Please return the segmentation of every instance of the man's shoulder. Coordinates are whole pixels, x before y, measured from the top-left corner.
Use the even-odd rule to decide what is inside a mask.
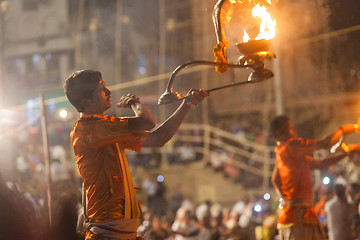
[[[317,141],[314,139],[295,138],[292,138],[287,141],[287,144],[292,147],[301,146],[311,145],[316,144]]]
[[[124,123],[127,123],[127,118],[121,118],[108,115],[94,114],[90,115],[84,116],[78,119],[74,126],[74,128],[81,126],[88,126],[92,128],[93,127],[97,125],[107,124],[107,123],[111,124],[108,126],[112,126],[112,123],[121,123],[122,127]]]
[[[123,119],[121,118],[120,118],[108,115],[98,114],[92,114],[90,115],[83,116],[77,121],[82,122],[100,121],[119,121]]]

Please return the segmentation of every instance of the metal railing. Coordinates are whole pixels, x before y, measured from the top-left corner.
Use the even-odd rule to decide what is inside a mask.
[[[232,156],[231,161],[225,162],[222,164],[229,164],[241,170],[240,171],[255,175],[262,178],[262,183],[261,187],[266,190],[269,186],[269,182],[272,172],[272,168],[275,162],[274,155],[274,146],[268,146],[244,139],[222,129],[212,126],[204,124],[187,124],[183,123],[173,139],[174,142],[179,141],[183,143],[190,143],[194,148],[197,154],[202,154],[203,161],[210,162],[212,158],[219,156],[219,152]]]

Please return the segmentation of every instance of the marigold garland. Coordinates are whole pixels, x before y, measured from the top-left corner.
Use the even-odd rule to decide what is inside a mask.
[[[227,66],[228,68],[227,61],[225,54],[225,49],[228,45],[229,47],[229,42],[224,40],[216,44],[213,49],[213,52],[216,59],[215,60],[216,63],[220,63],[216,65],[215,66],[215,71],[219,73],[223,73],[227,71]]]

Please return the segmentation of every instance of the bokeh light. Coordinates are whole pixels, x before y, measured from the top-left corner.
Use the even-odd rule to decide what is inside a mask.
[[[158,175],[157,178],[158,183],[159,182],[163,182],[164,180],[164,176],[162,175]]]
[[[271,196],[269,193],[265,193],[264,196],[264,200],[270,200]]]
[[[322,181],[324,185],[326,185],[330,184],[331,180],[330,177],[326,176],[322,179],[324,180]]]
[[[256,205],[255,203],[254,209],[256,212],[260,212],[262,210],[262,206],[258,203]]]

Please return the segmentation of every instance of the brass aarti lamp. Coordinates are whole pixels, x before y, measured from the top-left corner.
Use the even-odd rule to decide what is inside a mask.
[[[217,38],[217,43],[213,50],[216,60],[214,61],[196,60],[188,62],[178,66],[173,72],[169,79],[167,87],[165,91],[158,100],[158,104],[166,104],[183,99],[185,98],[182,94],[173,90],[173,86],[176,75],[182,70],[191,66],[200,65],[211,65],[215,66],[215,71],[219,73],[224,73],[228,68],[251,68],[253,71],[246,81],[234,83],[206,90],[206,91],[210,92],[230,87],[259,82],[274,76],[272,72],[264,67],[264,59],[270,60],[276,57],[272,51],[269,51],[270,45],[270,40],[275,36],[275,21],[272,20],[270,14],[266,12],[266,4],[270,4],[268,2],[259,0],[257,4],[255,5],[254,1],[245,2],[247,1],[223,0],[219,0],[214,7],[213,14],[213,21]],[[241,4],[244,9],[248,8],[248,12],[251,11],[254,19],[254,25],[259,25],[258,30],[259,34],[253,39],[249,37],[245,28],[244,31],[243,42],[234,44],[242,55],[238,59],[238,63],[227,63],[226,48],[229,44],[225,39],[223,27],[220,16],[223,5],[225,1],[229,1],[234,4]],[[258,24],[260,18],[262,19],[260,25]],[[250,19],[247,17],[246,22],[248,23]],[[259,5],[264,3],[264,6]]]

